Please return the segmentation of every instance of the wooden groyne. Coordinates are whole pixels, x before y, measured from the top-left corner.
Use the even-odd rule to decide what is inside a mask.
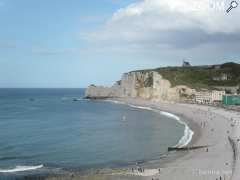
[[[199,149],[203,148],[207,148],[209,146],[204,145],[206,146],[197,146],[183,147],[182,148],[176,147],[168,147],[168,151],[186,151]]]

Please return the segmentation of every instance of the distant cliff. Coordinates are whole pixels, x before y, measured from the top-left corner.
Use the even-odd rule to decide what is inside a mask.
[[[131,72],[123,74],[121,80],[116,83],[111,87],[106,87],[91,85],[88,87],[85,93],[85,97],[93,99],[105,98],[122,97],[134,97],[132,98],[138,97],[146,99],[150,99],[163,100],[173,101],[178,100],[182,97],[187,97],[193,95],[193,90],[185,86],[179,86],[171,87],[171,83],[167,80],[163,78],[158,72],[150,71],[144,72],[139,71],[137,72]]]
[[[161,101],[176,101],[184,99],[192,99],[196,91],[202,88],[209,89],[218,87],[232,86],[237,87],[240,83],[240,65],[233,63],[228,63],[220,65],[204,66],[182,67],[171,67],[161,68],[149,70],[144,70],[134,71],[127,73],[123,74],[121,80],[116,82],[112,87],[106,87],[91,85],[86,89],[85,96],[87,98],[97,98],[95,99],[103,98],[126,97],[137,97]]]

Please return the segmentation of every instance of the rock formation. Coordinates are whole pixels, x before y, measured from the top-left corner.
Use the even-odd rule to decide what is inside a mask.
[[[190,97],[194,94],[194,90],[186,86],[178,86],[172,87],[171,83],[167,80],[162,77],[158,72],[152,71],[134,71],[136,72],[131,72],[123,74],[121,80],[117,82],[111,87],[106,87],[91,85],[86,89],[85,96],[87,98],[95,99],[121,97],[119,98],[126,97],[130,97],[135,98],[137,97],[145,99],[149,99],[159,101],[176,101],[180,100],[184,98],[185,99]]]

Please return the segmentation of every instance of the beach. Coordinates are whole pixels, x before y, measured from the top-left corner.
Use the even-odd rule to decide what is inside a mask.
[[[233,179],[234,180],[238,178],[240,164],[238,160],[238,139],[240,132],[238,126],[238,121],[240,118],[240,113],[235,111],[231,111],[219,108],[201,105],[163,102],[157,102],[138,99],[127,98],[123,99],[111,99],[114,101],[136,106],[140,106],[144,108],[150,108],[164,112],[171,113],[179,117],[183,117],[188,120],[185,122],[194,133],[190,143],[186,147],[194,147],[203,146],[203,148],[193,149],[195,150],[182,151],[171,153],[170,157],[167,157],[162,159],[158,159],[138,165],[119,169],[120,170],[101,170],[96,173],[81,175],[71,174],[71,179],[113,179],[130,180],[139,179],[147,180],[151,179],[158,180],[156,179],[177,180],[214,180],[218,179],[227,180]],[[140,167],[144,168],[144,172],[140,172],[136,169]],[[48,178],[51,179],[59,179],[59,177],[55,178]],[[63,177],[65,180],[67,177]]]

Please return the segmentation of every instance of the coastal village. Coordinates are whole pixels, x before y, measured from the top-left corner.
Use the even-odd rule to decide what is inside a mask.
[[[171,67],[166,67],[154,69],[133,71],[128,73],[124,73],[120,81],[118,81],[111,87],[96,86],[94,85],[89,86],[86,91],[85,97],[91,99],[114,98],[139,98],[156,101],[178,102],[210,105],[223,107],[231,109],[240,110],[240,78],[239,80],[240,65],[232,62],[228,63],[211,65],[191,66],[190,62],[184,60],[181,66]]]
[[[0,0],[0,145],[0,180],[240,180],[240,0],[63,0]]]
[[[223,106],[227,108],[235,109],[236,110],[240,110],[240,84],[235,85],[237,86],[219,86],[221,87],[216,86],[213,90],[203,89],[197,91],[194,89],[192,89],[193,94],[192,99],[189,100],[193,103],[202,104],[212,105]],[[218,81],[226,81],[232,78],[231,77],[231,76],[227,74],[223,73],[224,74],[221,74],[217,77],[213,77],[213,80]],[[186,61],[183,61],[183,67],[191,67],[190,63]],[[212,65],[213,68],[220,69],[220,65]]]
[[[160,163],[152,163],[133,166],[123,173],[115,173],[112,178],[127,179],[157,180],[161,179],[182,180],[204,180],[239,180],[240,174],[240,163],[239,159],[240,139],[239,121],[240,99],[240,64],[230,62],[222,64],[192,66],[190,62],[184,61],[181,66],[169,67],[165,67],[133,71],[123,74],[120,80],[110,87],[91,85],[86,89],[85,98],[94,99],[108,99],[127,104],[132,104],[136,107],[149,107],[160,111],[160,115],[166,111],[168,116],[179,121],[181,119],[173,114],[181,116],[188,119],[183,138],[191,138],[190,143],[183,146],[177,146],[169,147],[168,151],[182,152],[186,150],[186,156],[182,157],[181,161],[171,162],[165,166]]]

